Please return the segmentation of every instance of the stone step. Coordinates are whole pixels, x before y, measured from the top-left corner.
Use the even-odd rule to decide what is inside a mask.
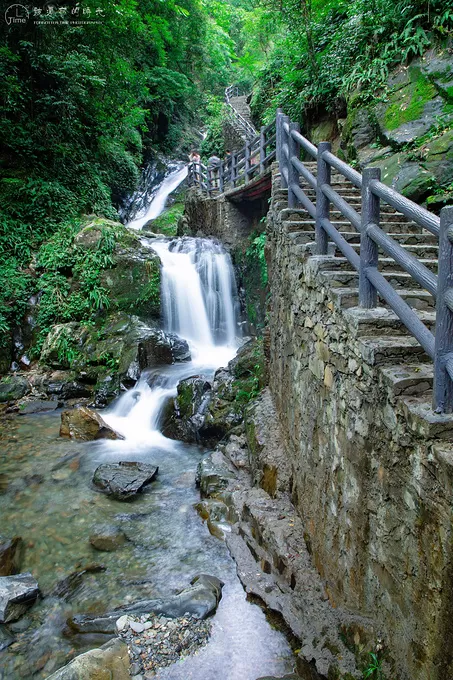
[[[319,273],[332,288],[352,287],[354,288],[358,287],[359,276],[356,271],[351,268],[348,270],[338,271],[333,270],[331,271],[325,270]],[[399,289],[410,289],[414,288],[420,290],[420,288],[413,278],[407,272],[384,271],[382,273],[385,279],[399,292]]]
[[[394,365],[404,361],[428,363],[430,359],[414,337],[410,336],[399,335],[395,336],[375,337],[361,338],[358,343],[361,354],[364,361],[371,365],[379,366]]]
[[[321,262],[319,262],[319,268],[322,270],[348,270],[352,267],[346,257],[327,257]],[[392,258],[380,256],[378,266],[379,271],[390,273],[403,271]],[[428,259],[424,258],[419,260],[419,262],[435,273],[437,273],[438,263],[437,259]],[[304,246],[298,246],[303,250]],[[301,254],[305,255],[301,250]]]
[[[286,230],[287,235],[293,239],[294,243],[302,244],[311,242],[315,240],[314,221],[300,222],[296,222],[286,221],[283,225],[287,225]],[[424,246],[425,244],[435,249],[437,256],[438,248],[430,239],[430,235],[435,241],[436,237],[434,235],[405,233],[395,233],[391,232],[389,235],[402,245],[416,246],[417,245]],[[360,243],[360,234],[355,231],[350,231],[339,229],[344,239],[351,244]]]
[[[427,244],[408,244],[402,243],[401,246],[408,252],[417,257],[420,261],[425,260],[436,260],[437,262],[439,249],[437,245]],[[356,252],[360,252],[360,243],[353,243],[352,246]],[[379,258],[386,256],[383,250],[379,247]],[[392,233],[392,238],[396,240],[394,235]],[[338,253],[342,252],[337,248]]]
[[[354,328],[357,337],[369,336],[370,337],[408,335],[409,331],[393,311],[385,307],[377,307],[373,309],[366,309],[359,307],[352,307],[344,309],[344,314],[347,318],[350,326]],[[423,310],[414,309],[414,311],[419,318],[432,332],[434,331],[436,314],[433,309]]]
[[[398,293],[407,303],[411,307],[415,309],[432,311],[435,307],[436,303],[433,297],[429,292],[419,288],[408,289],[400,288]],[[343,287],[331,288],[331,294],[335,300],[338,306],[345,309],[358,306],[359,296],[358,291],[358,287]],[[380,300],[379,304],[383,306],[388,307],[383,299],[377,298]]]
[[[432,362],[428,363],[421,363],[391,366],[382,368],[381,373],[384,384],[390,389],[394,396],[409,395],[415,395],[419,396],[428,392],[433,388],[434,367]]]

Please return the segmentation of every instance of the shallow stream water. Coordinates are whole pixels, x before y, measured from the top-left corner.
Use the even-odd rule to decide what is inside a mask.
[[[159,431],[159,415],[166,400],[175,394],[178,381],[195,373],[211,380],[216,368],[227,365],[240,343],[234,276],[229,258],[219,244],[200,239],[159,241],[155,247],[163,262],[162,291],[164,326],[188,339],[193,361],[162,368],[142,377],[137,385],[101,415],[127,438],[123,441],[76,442],[58,439],[60,413],[14,417],[0,423],[0,501],[3,536],[21,535],[27,545],[22,571],[30,571],[39,583],[43,598],[19,621],[9,626],[17,640],[0,654],[0,680],[26,680],[46,677],[77,654],[106,642],[102,636],[67,636],[65,620],[75,613],[100,613],[133,601],[171,595],[186,587],[195,575],[203,572],[218,576],[225,584],[208,645],[193,657],[160,671],[156,678],[169,680],[253,680],[266,675],[283,675],[292,669],[292,653],[284,636],[269,625],[261,608],[248,602],[236,574],[235,566],[224,543],[211,535],[194,508],[200,497],[195,486],[196,467],[206,450],[165,438]],[[90,481],[98,464],[122,460],[140,461],[159,465],[157,480],[132,502],[118,502],[97,491]],[[114,552],[97,552],[88,541],[98,524],[114,525],[124,532],[128,541]],[[87,572],[64,597],[53,592],[57,584],[73,572],[94,563],[103,568]]]

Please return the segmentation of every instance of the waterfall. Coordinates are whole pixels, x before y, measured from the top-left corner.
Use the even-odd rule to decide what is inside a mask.
[[[158,217],[163,212],[168,196],[180,185],[187,175],[187,166],[185,165],[182,167],[178,167],[167,175],[160,185],[149,205],[139,212],[132,220],[128,222],[127,226],[136,230],[141,230],[144,225],[150,220]]]
[[[192,358],[190,362],[161,367],[142,375],[136,386],[121,397],[112,410],[104,415],[105,420],[115,429],[125,436],[127,442],[148,444],[152,441],[168,448],[175,446],[159,432],[158,427],[160,415],[167,400],[176,394],[178,381],[196,374],[212,376],[216,369],[227,364],[235,355],[240,341],[239,306],[234,272],[230,256],[218,242],[208,239],[185,237],[171,240],[156,239],[151,242],[151,247],[159,256],[162,262],[161,291],[163,326],[165,331],[176,333],[189,342]]]

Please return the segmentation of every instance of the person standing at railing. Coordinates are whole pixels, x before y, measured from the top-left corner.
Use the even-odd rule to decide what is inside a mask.
[[[189,160],[190,162],[199,163],[201,159],[200,156],[200,154],[195,150],[191,150],[191,151],[189,154]]]
[[[211,185],[213,189],[219,188],[219,181],[218,179],[220,166],[222,162],[220,158],[214,154],[208,159],[208,173],[210,174],[212,185]]]

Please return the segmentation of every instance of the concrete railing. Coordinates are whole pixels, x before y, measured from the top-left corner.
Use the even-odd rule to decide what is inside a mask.
[[[315,222],[315,247],[317,255],[328,255],[328,241],[333,242],[359,275],[359,306],[369,309],[377,306],[379,297],[387,303],[407,329],[417,340],[434,363],[433,409],[440,413],[453,413],[453,206],[442,209],[440,218],[382,183],[379,168],[368,168],[361,174],[333,154],[329,142],[321,142],[318,148],[301,135],[299,125],[292,121],[279,109],[274,123],[261,129],[261,133],[247,143],[243,149],[221,163],[218,169],[189,170],[190,181],[211,195],[217,191],[223,192],[228,184],[232,189],[247,183],[265,173],[274,158],[278,161],[282,188],[288,190],[288,206],[292,208],[303,207]],[[387,204],[439,239],[438,274],[434,273],[380,227],[381,203]],[[436,301],[436,333],[432,332],[379,270],[380,257],[379,248],[419,285],[430,293]],[[332,169],[361,190],[361,209],[360,213],[333,189],[331,182]],[[354,249],[329,218],[331,204],[360,234],[359,253]],[[316,199],[314,204],[301,185],[301,179],[316,193]],[[300,157],[309,159],[317,164],[316,177]]]

